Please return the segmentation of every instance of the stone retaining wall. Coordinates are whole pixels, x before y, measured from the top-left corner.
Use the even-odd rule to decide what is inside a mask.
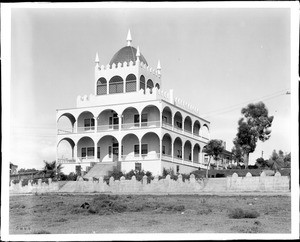
[[[213,178],[196,180],[194,174],[191,175],[189,180],[183,181],[181,175],[178,176],[178,180],[172,180],[169,175],[164,179],[158,180],[157,176],[150,183],[146,182],[148,177],[144,176],[142,181],[137,181],[134,175],[131,180],[125,180],[124,176],[119,180],[115,180],[112,176],[109,181],[109,185],[101,178],[96,181],[91,180],[85,181],[81,178],[76,181],[68,181],[60,190],[58,184],[59,183],[52,183],[51,179],[49,179],[49,184],[42,183],[40,179],[37,185],[29,183],[28,186],[23,186],[19,184],[12,184],[10,188],[10,193],[42,193],[51,192],[74,193],[83,193],[108,192],[116,194],[121,193],[138,193],[142,194],[169,193],[180,193],[184,194],[189,193],[197,193],[214,192],[218,193],[223,192],[231,192],[236,191],[240,192],[247,191],[254,191],[285,192],[289,191],[289,177],[283,176],[278,172],[273,176],[268,176],[263,172],[260,177],[254,177],[249,173],[247,173],[246,177],[239,177],[235,172],[232,177],[222,178]]]

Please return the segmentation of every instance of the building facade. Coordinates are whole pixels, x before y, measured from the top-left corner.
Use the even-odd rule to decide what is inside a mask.
[[[161,66],[159,60],[156,70],[150,67],[138,48],[132,46],[130,30],[127,37],[127,45],[119,50],[113,57],[108,65],[100,65],[98,55],[96,53],[95,67],[94,94],[78,96],[76,108],[64,109],[57,110],[56,116],[57,128],[57,163],[63,163],[63,170],[65,174],[79,170],[87,172],[93,167],[102,164],[119,164],[119,169],[124,172],[128,172],[133,169],[149,171],[154,175],[160,175],[164,169],[173,169],[175,173],[187,173],[200,168],[206,168],[202,149],[210,139],[209,134],[210,122],[198,116],[199,110],[193,106],[174,96],[173,90],[163,91],[162,86]],[[63,145],[70,148],[68,152],[59,148]]]

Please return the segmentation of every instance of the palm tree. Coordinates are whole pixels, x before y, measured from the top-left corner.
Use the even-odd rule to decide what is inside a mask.
[[[47,174],[51,177],[50,178],[58,177],[56,178],[60,177],[61,173],[62,173],[61,171],[63,167],[62,168],[62,164],[57,165],[56,161],[48,162],[44,160],[45,165],[43,169],[43,173],[46,174]]]

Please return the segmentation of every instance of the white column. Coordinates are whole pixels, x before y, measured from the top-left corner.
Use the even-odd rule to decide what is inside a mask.
[[[97,117],[93,117],[95,126],[94,128],[94,132],[97,133],[97,128],[98,124]]]
[[[160,123],[160,126],[158,127],[162,127],[162,114],[159,110],[160,114],[160,121],[159,119]]]
[[[191,160],[193,165],[194,161],[194,152],[192,151],[194,151],[192,146],[191,149]]]
[[[184,144],[182,142],[182,164],[184,161]]]
[[[76,133],[77,133],[77,119],[74,123],[73,128],[73,132]]]
[[[141,140],[139,142],[139,155],[141,162],[142,160],[142,156],[141,151],[142,147]]]
[[[119,132],[121,130],[122,124],[122,115],[118,115],[119,123]]]
[[[160,161],[162,157],[162,139],[161,137],[159,141],[160,143],[160,152],[159,150],[160,156]]]
[[[172,131],[174,131],[174,117],[173,115],[171,122],[172,120]]]
[[[75,161],[76,163],[77,161],[77,146],[76,144],[73,148],[73,152],[72,156],[74,157],[72,157]]]
[[[119,142],[118,145],[118,161],[122,161],[122,152],[121,154],[122,148],[122,142]]]
[[[141,118],[142,114],[139,114],[139,126],[141,129]]]
[[[174,162],[174,144],[175,140],[172,145],[171,143],[171,150],[172,162]]]
[[[94,142],[94,162],[97,162],[97,142]]]

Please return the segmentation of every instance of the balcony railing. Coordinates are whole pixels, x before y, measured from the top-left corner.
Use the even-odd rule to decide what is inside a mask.
[[[119,127],[121,127],[121,130],[141,129],[148,128],[155,128],[160,127],[160,121],[146,121],[148,122],[134,123],[124,123],[120,125],[119,124],[103,125],[99,125],[96,127],[94,126],[87,126],[83,127],[81,126],[77,127],[77,133],[91,133],[96,131],[95,129],[97,128],[97,132],[110,131],[119,131]],[[195,133],[190,130],[183,129],[175,125],[173,127],[171,123],[162,122],[162,127],[166,128],[173,131],[184,134],[191,137],[198,139],[201,138],[205,140],[209,140],[209,138],[203,136],[198,133],[199,132]],[[72,129],[58,129],[58,134],[69,134],[76,133],[75,128],[70,128]]]
[[[77,129],[77,133],[90,132],[94,132],[95,130],[95,126],[78,126]]]
[[[110,125],[98,125],[97,128],[97,132],[106,131],[119,130],[119,124],[112,124]]]
[[[72,129],[58,129],[58,134],[70,134],[74,132],[74,131],[73,127]]]
[[[75,163],[76,161],[76,159],[72,158],[73,159],[63,158],[58,158],[58,163]]]

